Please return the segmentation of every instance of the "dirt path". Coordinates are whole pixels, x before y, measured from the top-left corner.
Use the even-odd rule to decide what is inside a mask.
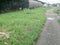
[[[60,45],[60,27],[58,23],[57,22],[57,18],[58,18],[57,14],[53,13],[53,9],[49,9],[51,10],[47,10],[46,15],[47,16],[47,20],[42,32],[38,40],[36,45]]]

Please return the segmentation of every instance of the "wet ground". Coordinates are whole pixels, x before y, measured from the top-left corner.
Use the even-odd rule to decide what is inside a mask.
[[[40,36],[37,41],[36,45],[60,45],[60,26],[57,21],[58,17],[59,16],[52,11],[55,9],[49,9],[51,10],[47,10],[46,14],[47,20],[45,25],[43,29],[41,30],[43,30]]]

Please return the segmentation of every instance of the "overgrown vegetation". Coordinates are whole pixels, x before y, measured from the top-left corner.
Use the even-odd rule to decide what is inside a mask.
[[[58,22],[60,25],[60,19],[59,17]]]
[[[48,8],[39,7],[41,8],[29,9],[25,9],[21,11],[10,12],[8,13],[0,14],[0,35],[1,33],[0,38],[0,45],[33,45],[35,42],[38,36],[41,31],[41,29],[45,21],[45,10]]]
[[[60,13],[60,9],[58,9],[54,10],[55,13],[59,14]]]
[[[56,9],[54,12],[58,14],[59,18],[60,16],[60,9]],[[60,23],[60,17],[58,20],[58,23]]]

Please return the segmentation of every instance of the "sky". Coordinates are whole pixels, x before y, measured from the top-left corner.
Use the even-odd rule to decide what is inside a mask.
[[[59,3],[60,1],[60,0],[39,0],[45,2],[52,4],[55,3]]]

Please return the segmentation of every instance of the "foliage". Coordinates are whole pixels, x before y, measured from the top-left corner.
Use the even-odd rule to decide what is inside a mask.
[[[60,25],[60,19],[59,17],[58,22]]]
[[[60,9],[56,9],[54,12],[58,14],[59,18],[60,16]],[[58,20],[58,23],[60,23],[60,17]]]
[[[54,10],[55,13],[59,14],[60,13],[60,9],[58,9]]]
[[[1,36],[0,34],[0,45],[33,45],[36,40],[38,36],[41,31],[41,29],[45,21],[45,12],[46,8],[40,7],[41,8],[29,9],[25,9],[21,11],[11,12],[3,14],[0,14],[0,32],[4,32],[9,34],[9,36],[8,34],[9,38],[4,37],[6,36]]]
[[[20,6],[23,1],[24,0],[0,0],[0,11],[6,11],[10,9],[16,9],[20,8]]]

